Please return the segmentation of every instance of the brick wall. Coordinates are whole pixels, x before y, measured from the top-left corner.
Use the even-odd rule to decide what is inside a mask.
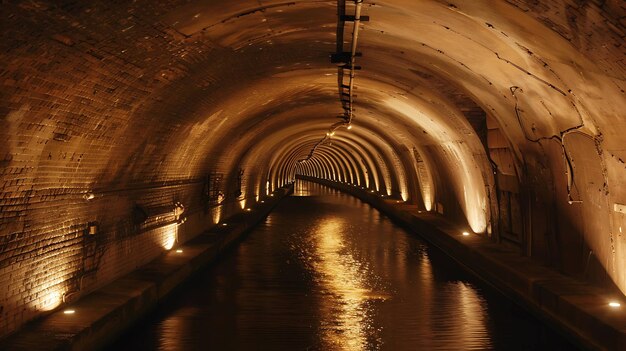
[[[149,261],[164,251],[164,245],[176,232],[179,241],[186,240],[214,223],[216,208],[206,210],[202,198],[204,175],[210,170],[220,170],[218,163],[189,162],[193,154],[169,159],[166,144],[177,145],[183,143],[183,119],[198,118],[224,93],[212,85],[232,76],[217,63],[198,76],[176,84],[171,83],[198,69],[215,48],[202,41],[185,42],[175,33],[170,33],[155,20],[163,9],[161,4],[150,2],[132,5],[103,2],[98,4],[27,2],[1,5],[2,38],[0,44],[0,202],[0,336],[10,333],[27,321],[57,306],[63,299],[71,300]],[[190,221],[179,227],[172,223],[172,208],[178,200],[185,205]],[[133,211],[137,206],[149,213],[147,220],[138,225],[133,218]],[[221,218],[237,209],[228,198]],[[86,234],[89,223],[97,223],[98,233],[93,236]],[[198,86],[204,97],[198,98]]]

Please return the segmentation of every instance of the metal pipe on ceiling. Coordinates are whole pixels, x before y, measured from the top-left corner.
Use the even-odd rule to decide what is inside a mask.
[[[356,65],[356,58],[361,55],[357,51],[360,25],[362,21],[368,21],[369,17],[361,15],[363,0],[354,0],[355,7],[353,16],[346,16],[345,13],[345,2],[339,2],[338,6],[344,6],[338,12],[339,19],[338,23],[337,40],[337,53],[331,56],[331,62],[342,62],[343,64],[338,67],[338,88],[340,100],[344,111],[343,120],[332,125],[324,137],[314,145],[309,154],[297,162],[304,162],[309,160],[314,154],[318,146],[331,139],[337,129],[341,127],[346,127],[350,129],[352,120],[354,116],[354,86],[356,71],[361,68]],[[350,52],[343,52],[343,29],[346,21],[353,21],[353,28]],[[349,70],[349,79],[347,85],[343,83],[344,70]],[[344,100],[342,96],[347,96],[349,100]]]

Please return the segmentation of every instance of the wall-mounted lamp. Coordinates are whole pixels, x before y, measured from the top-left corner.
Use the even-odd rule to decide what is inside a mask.
[[[465,231],[461,233],[463,234],[461,235],[465,236],[469,236],[471,234],[469,232]]]
[[[611,301],[610,303],[609,301],[609,306],[613,308],[618,308],[622,305],[620,303],[615,301]]]
[[[97,234],[98,230],[98,226],[97,222],[89,222],[88,225],[87,230],[87,234],[89,235],[93,235]]]

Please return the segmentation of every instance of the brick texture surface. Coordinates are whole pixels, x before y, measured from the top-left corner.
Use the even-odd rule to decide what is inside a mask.
[[[0,336],[13,332],[21,325],[65,300],[69,301],[149,261],[161,253],[171,236],[184,241],[183,232],[196,234],[219,218],[203,202],[204,175],[211,169],[220,169],[218,164],[191,162],[183,157],[172,159],[158,145],[182,142],[171,136],[181,133],[181,118],[198,118],[198,105],[185,103],[199,86],[205,98],[196,102],[202,106],[210,106],[222,93],[209,93],[220,80],[233,78],[228,70],[221,70],[219,61],[194,78],[187,77],[218,48],[203,40],[187,42],[157,22],[162,11],[178,6],[175,1],[134,4],[102,2],[98,4],[26,2],[2,5],[2,31],[0,69],[0,268]],[[174,202],[184,202],[187,214],[196,223],[177,226],[172,215]],[[134,222],[133,209],[140,207],[148,217],[139,225]],[[97,222],[98,232],[93,238],[87,234],[89,223]],[[238,208],[225,204],[220,217]],[[179,79],[188,79],[184,84],[171,84]],[[165,99],[175,95],[181,99]]]

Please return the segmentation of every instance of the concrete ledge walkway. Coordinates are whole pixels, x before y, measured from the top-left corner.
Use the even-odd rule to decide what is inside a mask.
[[[449,223],[441,216],[426,212],[418,213],[416,206],[412,206],[382,197],[365,189],[344,183],[303,176],[297,178],[311,181],[337,189],[350,194],[370,204],[410,231],[417,234],[464,266],[479,278],[497,289],[541,319],[553,326],[571,340],[585,348],[603,350],[626,350],[626,300],[622,294],[614,294],[599,288],[563,275],[534,261],[528,257],[524,257],[512,249],[494,242],[483,236],[476,235],[462,236],[466,228]],[[621,307],[615,308],[608,305],[611,300],[621,303]]]
[[[293,184],[276,191],[262,203],[257,204],[253,211],[241,213],[224,220],[229,225],[216,227],[179,246],[137,270],[82,298],[71,304],[27,325],[23,329],[0,342],[0,350],[96,350],[105,347],[152,310],[177,286],[216,259],[221,252],[263,220],[283,197],[293,193]],[[75,312],[71,314],[63,313],[70,310]]]

